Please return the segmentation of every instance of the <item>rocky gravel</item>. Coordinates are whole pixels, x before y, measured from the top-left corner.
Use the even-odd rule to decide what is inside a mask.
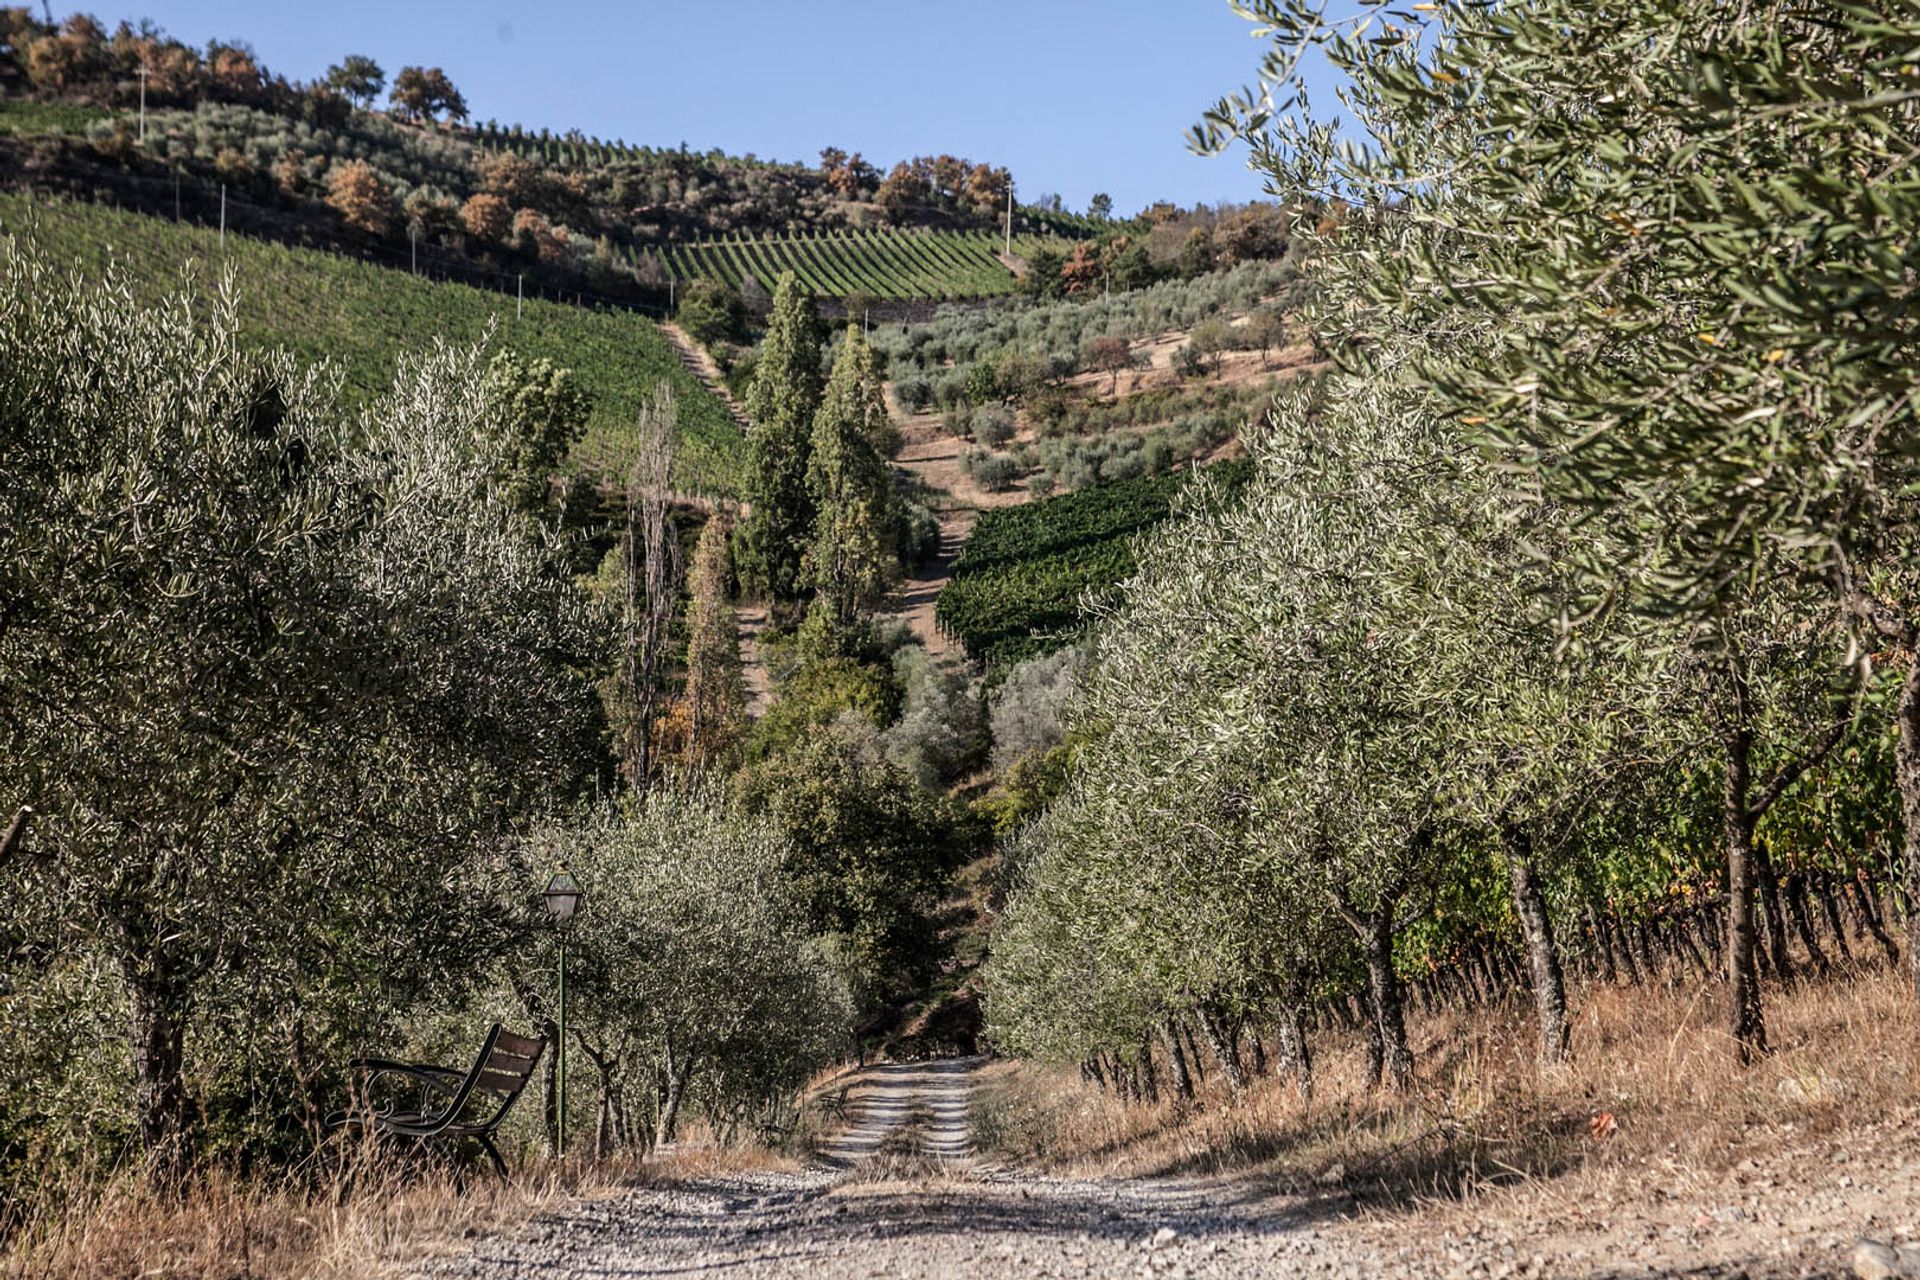
[[[520,1277],[583,1280],[675,1275],[762,1277],[1015,1277],[1136,1276],[1227,1280],[1285,1275],[1367,1275],[1366,1268],[1341,1262],[1332,1243],[1302,1210],[1229,1184],[1211,1182],[1066,1180],[986,1175],[947,1177],[904,1183],[865,1182],[828,1171],[719,1177],[668,1188],[635,1189],[618,1197],[575,1205],[416,1274],[443,1280],[507,1280]]]
[[[1572,1185],[1528,1184],[1473,1199],[1389,1211],[1355,1202],[1336,1179],[1304,1192],[1253,1178],[1054,1178],[976,1166],[966,1151],[964,1122],[969,1062],[872,1068],[850,1094],[851,1121],[815,1169],[727,1174],[582,1200],[410,1272],[423,1280],[606,1280],[656,1276],[849,1278],[854,1277],[1336,1277],[1355,1280],[1507,1280],[1511,1278],[1789,1280],[1822,1277],[1909,1280],[1920,1275],[1920,1114],[1905,1112],[1841,1134],[1813,1137],[1781,1133],[1764,1154],[1714,1175],[1657,1156],[1618,1167],[1612,1177]],[[885,1135],[914,1116],[924,1128],[925,1162],[904,1173],[881,1158]]]

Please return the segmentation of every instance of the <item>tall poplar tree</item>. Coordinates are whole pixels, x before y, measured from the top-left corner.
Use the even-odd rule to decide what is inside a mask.
[[[807,480],[814,418],[821,402],[820,328],[814,301],[789,271],[777,283],[769,325],[745,404],[751,423],[747,495],[753,509],[744,530],[743,558],[746,575],[777,601],[796,601],[806,590],[803,559],[813,524],[813,507]]]
[[[733,574],[728,521],[721,515],[707,521],[697,544],[688,583],[691,597],[688,609],[688,670],[684,698],[687,714],[687,762],[696,772],[724,753],[738,737],[746,722],[746,692],[739,650],[736,613],[729,598],[729,585]]]
[[[808,566],[821,603],[835,627],[846,627],[881,598],[899,567],[894,551],[893,491],[887,464],[871,443],[888,418],[876,357],[856,324],[848,326],[813,426],[811,458],[805,479],[817,514]]]

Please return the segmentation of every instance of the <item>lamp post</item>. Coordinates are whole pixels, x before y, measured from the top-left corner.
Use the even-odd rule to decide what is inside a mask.
[[[556,1098],[555,1137],[556,1153],[564,1156],[566,1111],[566,974],[567,944],[571,921],[583,896],[583,891],[564,865],[550,880],[543,894],[547,909],[559,930],[560,944],[558,987],[558,1043],[556,1047]]]

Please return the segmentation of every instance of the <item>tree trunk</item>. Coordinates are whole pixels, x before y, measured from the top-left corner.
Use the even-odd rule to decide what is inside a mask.
[[[187,986],[175,970],[171,958],[148,947],[144,958],[126,957],[122,963],[129,1004],[129,1033],[134,1079],[134,1104],[147,1176],[157,1185],[173,1184],[186,1172],[190,1156],[189,1110],[184,1080],[183,1046],[188,1004]]]
[[[1180,1042],[1179,1032],[1174,1020],[1169,1018],[1160,1029],[1169,1064],[1171,1083],[1178,1099],[1191,1099],[1194,1091],[1185,1053]]]
[[[1180,1034],[1184,1037],[1190,1069],[1197,1083],[1204,1083],[1206,1078],[1202,1055],[1195,1040],[1191,1026],[1184,1019],[1177,1023]]]
[[[1278,1030],[1278,1035],[1283,1067],[1293,1075],[1299,1095],[1303,1102],[1310,1101],[1313,1087],[1311,1047],[1308,1031],[1304,993],[1297,993],[1282,1007]]]
[[[1795,967],[1789,952],[1778,882],[1766,841],[1755,840],[1753,844],[1754,867],[1761,908],[1766,927],[1765,940],[1773,970],[1783,984],[1791,985],[1796,978]]]
[[[1732,732],[1727,739],[1723,797],[1723,819],[1727,864],[1727,957],[1730,992],[1730,1026],[1740,1063],[1747,1064],[1767,1049],[1756,952],[1754,830],[1755,821],[1749,807],[1751,737],[1743,727]]]
[[[1820,872],[1815,883],[1815,891],[1821,902],[1822,910],[1835,945],[1844,963],[1851,965],[1853,957],[1840,909],[1832,891],[1831,878],[1826,872]]]
[[[1139,1069],[1143,1084],[1147,1103],[1157,1103],[1159,1099],[1158,1079],[1152,1055],[1151,1036],[1143,1031],[1138,1055]]]
[[[664,1065],[664,1077],[655,1146],[664,1146],[674,1140],[678,1113],[692,1064],[674,1053],[669,1042]]]
[[[1551,918],[1537,876],[1531,835],[1518,824],[1505,824],[1502,834],[1510,876],[1510,887],[1525,943],[1536,1012],[1540,1059],[1548,1064],[1563,1061],[1568,1055],[1570,1033],[1563,973],[1553,934]]]
[[[1784,900],[1790,912],[1802,944],[1817,975],[1824,978],[1831,971],[1831,964],[1816,936],[1807,898],[1806,875],[1805,871],[1795,871],[1788,876],[1784,885]]]
[[[1594,953],[1600,967],[1600,975],[1608,983],[1616,983],[1618,976],[1611,939],[1598,912],[1589,899],[1584,905],[1584,912],[1587,920],[1588,930],[1593,939]]]
[[[1378,1028],[1384,1078],[1394,1090],[1404,1090],[1409,1083],[1413,1060],[1404,1023],[1399,980],[1393,966],[1394,916],[1397,899],[1388,895],[1378,904],[1369,920],[1364,942],[1374,1025]]]
[[[1900,951],[1898,946],[1886,931],[1870,888],[1862,879],[1857,878],[1850,883],[1856,903],[1868,931],[1884,951],[1890,965],[1898,965],[1900,957]]]
[[[1622,961],[1630,985],[1642,985],[1644,979],[1630,940],[1630,931],[1623,922],[1613,917],[1610,912],[1600,915],[1602,927],[1608,929],[1609,933],[1617,938]]]
[[[1204,1035],[1227,1080],[1231,1092],[1237,1094],[1245,1088],[1246,1079],[1236,1048],[1228,1038],[1218,1011],[1204,1004],[1198,1011]]]
[[[1920,652],[1910,659],[1897,707],[1898,741],[1895,754],[1895,779],[1901,802],[1903,837],[1902,856],[1907,913],[1909,981],[1915,999],[1920,999],[1920,912],[1914,909],[1920,902]]]

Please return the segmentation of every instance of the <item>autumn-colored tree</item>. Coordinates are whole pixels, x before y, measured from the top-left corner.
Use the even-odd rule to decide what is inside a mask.
[[[290,149],[282,152],[275,162],[273,169],[276,185],[282,194],[290,198],[298,198],[305,193],[307,182],[306,166],[308,159],[306,153],[298,149]]]
[[[941,203],[957,203],[964,199],[969,168],[967,162],[951,155],[943,154],[932,159],[930,167],[931,185],[934,194]]]
[[[1086,349],[1086,361],[1089,367],[1095,370],[1109,372],[1111,376],[1109,394],[1117,393],[1117,381],[1119,373],[1132,368],[1134,363],[1131,347],[1127,340],[1121,337],[1103,336],[1089,342]]]
[[[68,93],[100,80],[107,72],[106,35],[96,21],[85,14],[73,14],[62,23],[58,33],[38,36],[26,45],[24,56],[28,79],[35,88],[51,93]]]
[[[238,102],[255,102],[260,99],[266,84],[266,76],[252,50],[246,44],[215,44],[209,48],[206,65],[214,87],[221,96]]]
[[[893,223],[905,222],[915,208],[927,205],[932,197],[931,185],[926,174],[912,163],[903,161],[896,164],[877,190],[876,199]]]
[[[546,218],[535,209],[521,208],[514,214],[512,232],[514,246],[524,252],[536,254],[542,261],[558,263],[567,261],[568,255],[566,230],[550,224]]]
[[[388,232],[394,220],[394,200],[391,190],[373,167],[363,160],[352,160],[331,170],[328,181],[329,193],[326,201],[350,227],[370,235],[381,236]]]
[[[1105,274],[1098,248],[1090,242],[1081,242],[1074,249],[1060,269],[1060,276],[1067,294],[1076,296],[1096,292],[1102,287]]]
[[[541,170],[526,158],[510,151],[498,151],[486,154],[480,165],[480,190],[498,196],[514,206],[538,205],[541,199],[543,182]]]
[[[991,215],[1001,211],[1011,186],[1011,176],[1008,170],[981,163],[973,166],[966,179],[966,202],[976,214]]]
[[[512,230],[513,212],[506,201],[497,195],[481,192],[470,196],[462,206],[459,216],[461,224],[469,235],[488,244],[505,243]]]

